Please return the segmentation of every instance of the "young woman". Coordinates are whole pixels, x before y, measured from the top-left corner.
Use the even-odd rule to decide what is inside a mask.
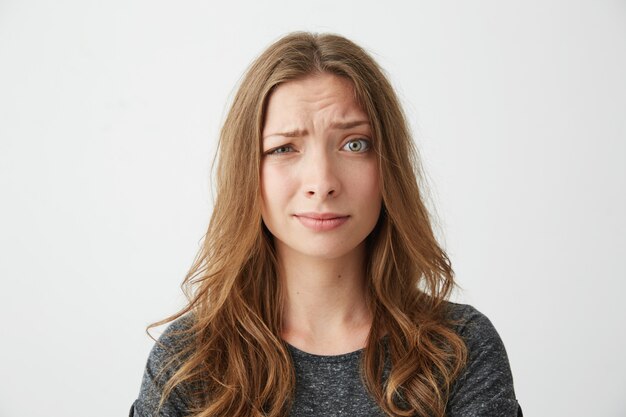
[[[471,306],[452,303],[446,300],[455,283],[449,259],[435,240],[418,182],[419,164],[407,124],[396,95],[380,68],[364,50],[341,36],[295,32],[279,40],[260,55],[246,73],[221,131],[217,172],[217,198],[202,248],[184,282],[189,302],[180,312],[149,327],[171,322],[149,355],[139,397],[130,411],[135,416],[435,416],[521,416],[503,343],[489,320]]]

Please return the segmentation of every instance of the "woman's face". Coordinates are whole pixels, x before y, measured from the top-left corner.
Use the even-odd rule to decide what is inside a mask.
[[[341,257],[363,248],[364,240],[377,224],[382,200],[379,187],[377,158],[373,150],[372,134],[368,118],[356,101],[351,81],[325,72],[279,85],[270,96],[264,121],[261,170],[262,216],[264,223],[272,234],[279,253],[295,252],[301,255],[329,259]]]

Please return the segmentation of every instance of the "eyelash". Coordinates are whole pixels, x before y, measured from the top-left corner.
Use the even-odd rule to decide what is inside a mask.
[[[288,153],[292,153],[290,152],[278,152],[276,151],[281,149],[288,148],[292,148],[292,145],[283,145],[276,148],[270,150],[265,153],[265,155],[269,155],[273,156],[280,155]],[[358,138],[356,139],[352,139],[348,141],[344,147],[350,143],[360,141],[366,143],[366,149],[362,151],[358,152],[350,152],[353,153],[363,153],[371,149],[371,143],[368,139],[362,138]]]

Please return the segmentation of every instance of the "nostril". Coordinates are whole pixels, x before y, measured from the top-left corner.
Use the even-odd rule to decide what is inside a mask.
[[[309,196],[314,196],[316,195],[321,196],[325,195],[334,197],[337,191],[333,188],[326,192],[324,192],[324,190],[319,189],[315,187],[312,187],[305,193]]]

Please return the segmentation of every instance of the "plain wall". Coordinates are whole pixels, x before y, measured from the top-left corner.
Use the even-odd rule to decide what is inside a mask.
[[[626,3],[622,1],[384,1],[249,2],[88,0],[44,1],[0,0],[0,359],[0,417],[125,415],[138,393],[147,355],[153,343],[144,332],[145,326],[176,311],[185,302],[179,287],[196,253],[208,223],[212,201],[209,172],[221,122],[238,81],[252,59],[278,37],[294,29],[341,33],[368,49],[388,73],[403,102],[421,152],[442,237],[462,289],[454,300],[472,304],[489,317],[506,343],[518,397],[527,416],[626,416],[625,268],[626,250]]]

